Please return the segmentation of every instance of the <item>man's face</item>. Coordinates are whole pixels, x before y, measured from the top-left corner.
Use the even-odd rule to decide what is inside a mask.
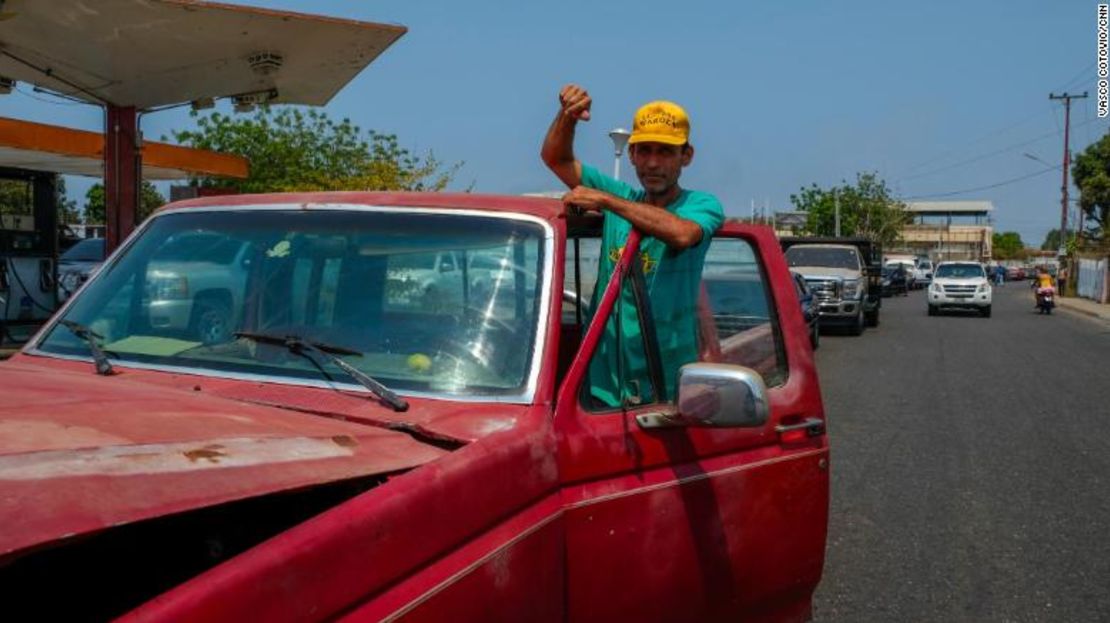
[[[630,159],[636,171],[638,179],[647,193],[651,195],[661,195],[666,193],[677,184],[682,168],[690,163],[693,155],[693,149],[690,145],[680,146],[649,142],[630,145]]]

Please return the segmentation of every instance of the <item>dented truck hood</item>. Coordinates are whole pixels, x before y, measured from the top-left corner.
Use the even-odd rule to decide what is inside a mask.
[[[326,483],[402,471],[438,458],[447,451],[401,432],[196,392],[128,380],[125,376],[102,377],[91,373],[91,367],[80,371],[37,365],[28,358],[19,357],[0,366],[0,521],[0,560],[56,541],[136,521],[247,498]]]

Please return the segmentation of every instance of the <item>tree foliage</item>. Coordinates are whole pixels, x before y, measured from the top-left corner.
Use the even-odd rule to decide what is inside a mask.
[[[1079,205],[1087,217],[1086,235],[1110,241],[1110,132],[1099,140],[1089,146],[1075,158],[1072,168],[1072,173],[1076,186],[1080,189]]]
[[[90,187],[86,194],[86,200],[84,208],[84,219],[86,223],[95,224],[105,224],[105,208],[106,202],[104,185],[97,183]],[[136,222],[141,222],[155,210],[166,203],[165,198],[150,181],[144,180],[141,187],[141,195],[136,217]]]
[[[320,110],[291,107],[260,107],[252,117],[214,113],[196,117],[196,130],[173,131],[173,137],[180,145],[241,155],[250,161],[250,170],[248,179],[205,178],[196,180],[198,185],[234,189],[243,193],[328,190],[443,190],[462,164],[445,167],[431,153],[421,158],[400,147],[396,136],[369,131],[366,135],[346,118],[336,123]]]
[[[1057,251],[1060,247],[1060,229],[1054,228],[1047,233],[1044,241],[1041,246],[1041,250],[1052,251]],[[1076,250],[1076,238],[1073,232],[1069,231],[1066,242],[1065,251],[1070,254]]]
[[[791,195],[791,201],[797,209],[807,213],[807,230],[813,235],[830,236],[835,234],[836,210],[839,202],[840,230],[842,236],[860,236],[869,238],[887,246],[897,241],[900,237],[902,228],[911,221],[911,216],[906,210],[905,204],[893,197],[885,182],[872,172],[858,173],[854,185],[844,181],[838,186],[826,190],[814,184],[801,188],[798,194]]]
[[[32,181],[19,179],[5,179],[0,181],[0,214],[9,214],[32,215],[34,210],[33,199],[34,185]],[[66,197],[66,186],[64,177],[57,176],[55,183],[55,194],[54,201],[60,223],[66,224],[79,222],[79,217],[75,201]]]
[[[32,184],[29,180],[13,179],[1,179],[0,184],[0,214],[29,215],[33,213]]]
[[[1023,259],[1025,256],[1025,245],[1018,232],[996,232],[992,234],[992,246],[994,258],[1002,260],[1011,259]]]

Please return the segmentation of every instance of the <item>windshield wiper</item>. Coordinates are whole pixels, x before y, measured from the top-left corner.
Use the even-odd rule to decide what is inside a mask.
[[[274,335],[250,332],[236,332],[233,336],[248,339],[258,342],[286,347],[291,352],[312,359],[305,351],[310,351],[323,357],[345,372],[380,398],[396,411],[403,412],[409,408],[408,402],[368,375],[360,371],[336,355],[362,356],[361,352],[342,347],[306,340],[294,335]]]
[[[63,319],[58,322],[63,325],[79,338],[85,341],[89,346],[95,365],[96,374],[107,376],[114,374],[114,370],[109,361],[107,356],[96,340],[104,338],[83,325],[73,321]]]

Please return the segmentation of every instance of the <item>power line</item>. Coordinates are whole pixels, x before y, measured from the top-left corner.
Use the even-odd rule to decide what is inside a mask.
[[[966,148],[979,143],[987,139],[1004,133],[1027,122],[1032,119],[1042,114],[1043,110],[1037,110],[1029,115],[1004,127],[987,133],[964,143],[957,147],[951,148],[927,160],[919,162],[906,169],[907,174],[925,166],[944,159],[951,155],[959,152]],[[1067,82],[1055,90],[1065,90],[1081,79],[1096,66],[1096,61],[1092,61]],[[1053,116],[1058,128],[1057,135],[1063,131],[1059,129],[1059,121]]]
[[[989,152],[942,167],[921,173],[897,179],[896,182],[901,182],[925,177],[956,168],[1018,149],[1027,145],[1057,136],[1058,132],[1049,132],[1028,140],[1007,146],[991,152]],[[1073,127],[1079,127],[1092,123],[1096,119],[1089,119],[1081,124],[1077,124]]]
[[[1055,90],[1063,91],[1071,87],[1085,76],[1089,71],[1095,67],[1097,61],[1093,61],[1079,72],[1070,80]]]
[[[969,141],[964,143],[958,147],[949,149],[932,158],[918,163],[909,167],[906,171],[911,172],[922,167],[945,159],[949,156],[959,152],[966,148],[979,143],[985,140],[1002,134],[1016,127],[1023,125],[1032,119],[1042,114],[1043,111],[1039,110],[1031,114],[1002,128],[989,132]]]
[[[995,183],[979,187],[947,192],[912,196],[901,198],[904,200],[909,200],[935,198],[945,197],[991,189],[1011,184],[1045,174],[1054,171],[1059,171],[1062,167],[1060,164],[1025,175]]]

